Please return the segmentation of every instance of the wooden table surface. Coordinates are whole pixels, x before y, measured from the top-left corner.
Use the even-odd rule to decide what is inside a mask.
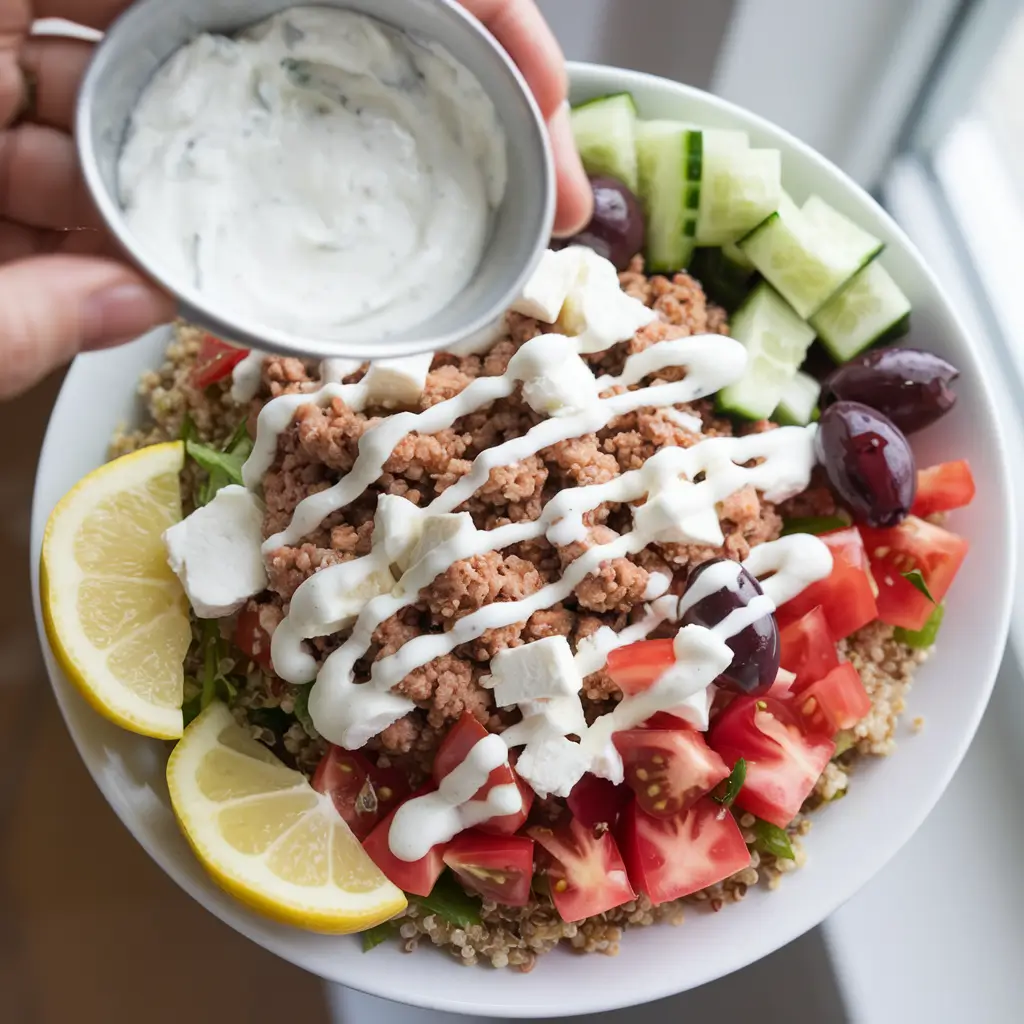
[[[52,696],[40,657],[31,608],[29,576],[29,530],[32,483],[44,428],[61,380],[58,374],[24,397],[0,406],[0,531],[4,554],[0,594],[0,848],[0,1019],[16,1024],[137,1024],[223,1024],[295,1021],[317,1024],[329,1020],[320,981],[257,947],[209,914],[167,878],[130,836],[106,804],[79,759]]]

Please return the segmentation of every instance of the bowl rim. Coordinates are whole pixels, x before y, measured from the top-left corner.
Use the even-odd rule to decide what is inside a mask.
[[[370,995],[427,1009],[475,1015],[526,1018],[576,1015],[621,1009],[673,996],[724,976],[762,958],[821,923],[866,884],[905,845],[941,797],[973,739],[989,699],[1008,633],[1017,555],[1013,496],[1005,432],[998,417],[993,413],[994,434],[987,440],[994,450],[999,471],[997,484],[1005,504],[1001,541],[1006,569],[1002,589],[995,594],[992,643],[986,646],[992,667],[964,721],[959,743],[930,778],[926,797],[919,799],[882,844],[868,844],[827,900],[817,900],[806,906],[791,906],[785,922],[768,930],[752,956],[750,948],[717,950],[699,970],[693,970],[683,987],[673,981],[672,971],[661,971],[659,983],[613,988],[572,989],[564,1004],[530,996],[529,981],[523,981],[523,999],[513,1005],[492,1000],[460,998],[456,986],[425,988],[413,993],[396,993],[389,971],[363,968],[358,957],[349,961],[351,968],[328,979]],[[605,89],[613,81],[618,92],[649,84],[733,116],[786,142],[823,173],[838,177],[843,186],[880,213],[907,256],[924,276],[949,316],[962,349],[962,372],[975,376],[982,396],[995,411],[992,387],[963,323],[933,271],[889,214],[867,193],[827,159],[774,124],[704,90],[645,73],[590,63],[570,62],[570,82],[581,89]],[[284,959],[307,970],[311,969],[288,936],[261,929],[262,920],[235,901],[215,902],[161,844],[140,835],[139,816],[123,813],[85,752],[84,733],[81,737],[69,717],[68,703],[75,695],[61,677],[43,632],[39,596],[38,554],[49,507],[43,507],[38,485],[47,448],[56,447],[52,420],[44,440],[32,510],[32,588],[37,627],[48,675],[71,736],[100,790],[137,841],[177,884],[227,924]]]
[[[102,175],[93,140],[97,82],[123,45],[122,39],[135,22],[145,21],[149,9],[163,6],[167,0],[136,0],[115,19],[96,46],[79,88],[74,111],[75,148],[87,189],[106,226],[128,258],[178,300],[181,316],[216,334],[251,348],[305,358],[399,358],[444,350],[491,327],[514,301],[542,256],[554,223],[556,196],[554,159],[543,115],[520,69],[486,26],[455,0],[416,0],[437,7],[446,18],[467,28],[493,58],[494,67],[504,80],[502,90],[514,95],[527,114],[528,137],[506,140],[535,151],[544,186],[536,192],[541,197],[533,213],[537,229],[529,262],[507,281],[482,311],[459,327],[442,333],[424,331],[430,320],[376,340],[365,341],[360,333],[342,341],[315,339],[218,310],[203,292],[166,277],[163,268],[129,228],[119,202]],[[286,7],[323,6],[347,10],[345,0],[292,0]],[[358,11],[398,31],[406,31],[381,15]],[[248,28],[265,19],[246,22]],[[486,259],[486,246],[477,270]]]

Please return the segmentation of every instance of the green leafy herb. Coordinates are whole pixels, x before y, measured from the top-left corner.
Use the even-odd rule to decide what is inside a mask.
[[[186,411],[181,426],[179,434],[179,439],[186,442],[198,440],[198,433],[190,413]]]
[[[742,758],[738,758],[731,773],[717,788],[714,798],[725,809],[731,807],[745,782],[746,774],[746,761]]]
[[[216,620],[203,620],[202,627],[203,667],[201,683],[200,708],[204,710],[214,699],[216,695],[216,685],[218,673],[218,653],[219,628]]]
[[[920,569],[914,569],[906,572],[900,574],[933,604],[937,604],[929,589],[922,573]]]
[[[222,451],[200,442],[195,438],[195,429],[190,417],[186,416],[182,429],[182,436],[186,443],[187,454],[207,473],[207,478],[199,488],[196,497],[197,505],[206,505],[220,489],[230,484],[243,484],[242,466],[252,452],[253,443],[247,432],[247,425],[245,421],[239,424]]]
[[[480,912],[480,901],[467,894],[449,873],[445,872],[438,880],[429,896],[425,897],[410,895],[409,899],[416,902],[425,909],[441,917],[446,921],[462,929],[481,923]]]
[[[245,460],[241,455],[228,452],[219,451],[210,446],[192,441],[186,441],[186,448],[189,456],[210,474],[219,473],[226,477],[228,483],[243,484],[241,467]]]
[[[852,748],[856,742],[856,738],[852,730],[846,729],[837,733],[835,739],[836,748],[833,756],[833,760]]]
[[[308,708],[310,686],[298,686],[293,689],[293,713],[308,735],[313,736],[318,735],[313,724]]]
[[[183,726],[186,727],[198,716],[201,710],[201,694],[197,693],[193,696],[182,703]]]
[[[899,627],[895,629],[894,636],[896,640],[916,649],[924,649],[932,646],[935,642],[944,617],[945,605],[941,603],[936,605],[924,626],[918,631],[912,631]]]
[[[829,516],[817,516],[792,518],[785,521],[782,532],[783,536],[800,533],[806,533],[818,535],[848,527],[852,524],[851,518],[845,513]]]
[[[795,856],[789,837],[786,831],[771,823],[758,819],[752,828],[755,834],[755,849],[761,852],[775,855],[776,857],[794,860]]]
[[[361,936],[362,949],[365,953],[388,941],[399,933],[396,923],[392,921],[388,921],[364,931]]]

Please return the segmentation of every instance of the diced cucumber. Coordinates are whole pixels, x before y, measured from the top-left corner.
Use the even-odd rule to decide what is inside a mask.
[[[883,248],[883,243],[858,227],[816,197],[811,197],[801,210],[786,204],[740,242],[740,247],[760,272],[779,292],[802,318],[811,318],[860,270],[874,259]]]
[[[775,411],[787,386],[794,376],[815,336],[812,328],[807,325],[769,284],[763,282],[755,288],[732,318],[730,334],[747,348],[748,361],[744,377],[718,392],[718,405],[723,410],[752,420],[765,419]]]
[[[586,170],[593,175],[607,175],[618,179],[636,193],[637,187],[637,158],[635,140],[636,106],[630,93],[619,93],[585,102],[571,111],[571,123],[577,147]]]
[[[721,246],[722,255],[730,264],[738,268],[745,269],[752,273],[755,269],[753,264],[742,250],[736,242],[728,242]]]
[[[811,376],[798,370],[784,388],[779,404],[772,415],[772,419],[783,425],[806,426],[816,418],[818,401],[821,390],[820,384]]]
[[[641,122],[636,125],[636,150],[638,166],[638,193],[645,210],[646,230],[646,268],[650,271],[676,271],[688,266],[694,249],[697,211],[699,202],[702,154],[702,133],[677,122],[667,121]]]
[[[846,287],[831,299],[812,317],[811,322],[823,344],[837,362],[845,362],[874,344],[900,336],[908,331],[911,303],[878,261],[873,261],[853,278]]]
[[[697,248],[690,265],[690,273],[699,281],[708,297],[729,311],[735,310],[742,302],[750,290],[751,280],[755,272],[753,268],[734,262],[723,249],[713,248]]]
[[[752,229],[778,207],[781,193],[781,154],[776,150],[740,148],[733,133],[706,131],[704,135],[704,155],[697,237],[699,245],[718,246],[736,240]]]

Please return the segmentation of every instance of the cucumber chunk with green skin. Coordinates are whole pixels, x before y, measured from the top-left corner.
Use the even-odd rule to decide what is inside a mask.
[[[619,93],[584,102],[571,110],[571,122],[576,145],[585,168],[589,174],[596,176],[608,175],[622,181],[631,191],[636,192],[638,185],[635,129],[637,120],[636,106],[630,93]]]
[[[772,419],[782,425],[805,426],[814,420],[822,386],[811,376],[798,370],[787,384]]]
[[[636,129],[636,148],[638,167],[638,193],[645,212],[646,228],[646,269],[654,272],[675,271],[688,267],[694,250],[697,212],[699,201],[702,158],[702,133],[678,122],[668,121],[638,122]]]
[[[752,420],[767,419],[776,409],[787,386],[799,368],[815,336],[813,331],[768,283],[762,281],[750,294],[732,318],[730,334],[747,348],[748,362],[743,377],[719,391],[717,399],[719,409]]]
[[[699,248],[695,252],[690,265],[690,272],[700,283],[706,295],[714,302],[731,312],[739,307],[751,289],[752,279],[756,272],[749,268],[734,262],[726,253],[725,248]]]
[[[848,361],[873,345],[899,337],[908,331],[911,303],[878,261],[874,261],[854,276],[847,286],[832,298],[810,320],[823,344],[835,361],[840,363]]]
[[[778,207],[782,191],[781,178],[781,155],[777,150],[740,148],[732,133],[705,131],[704,136],[704,155],[700,205],[697,230],[697,241],[700,245],[719,246],[742,237]]]
[[[740,247],[762,275],[770,282],[802,318],[809,319],[821,310],[853,277],[882,251],[883,243],[828,206],[816,196],[812,196],[800,209],[785,204],[740,242]]]

